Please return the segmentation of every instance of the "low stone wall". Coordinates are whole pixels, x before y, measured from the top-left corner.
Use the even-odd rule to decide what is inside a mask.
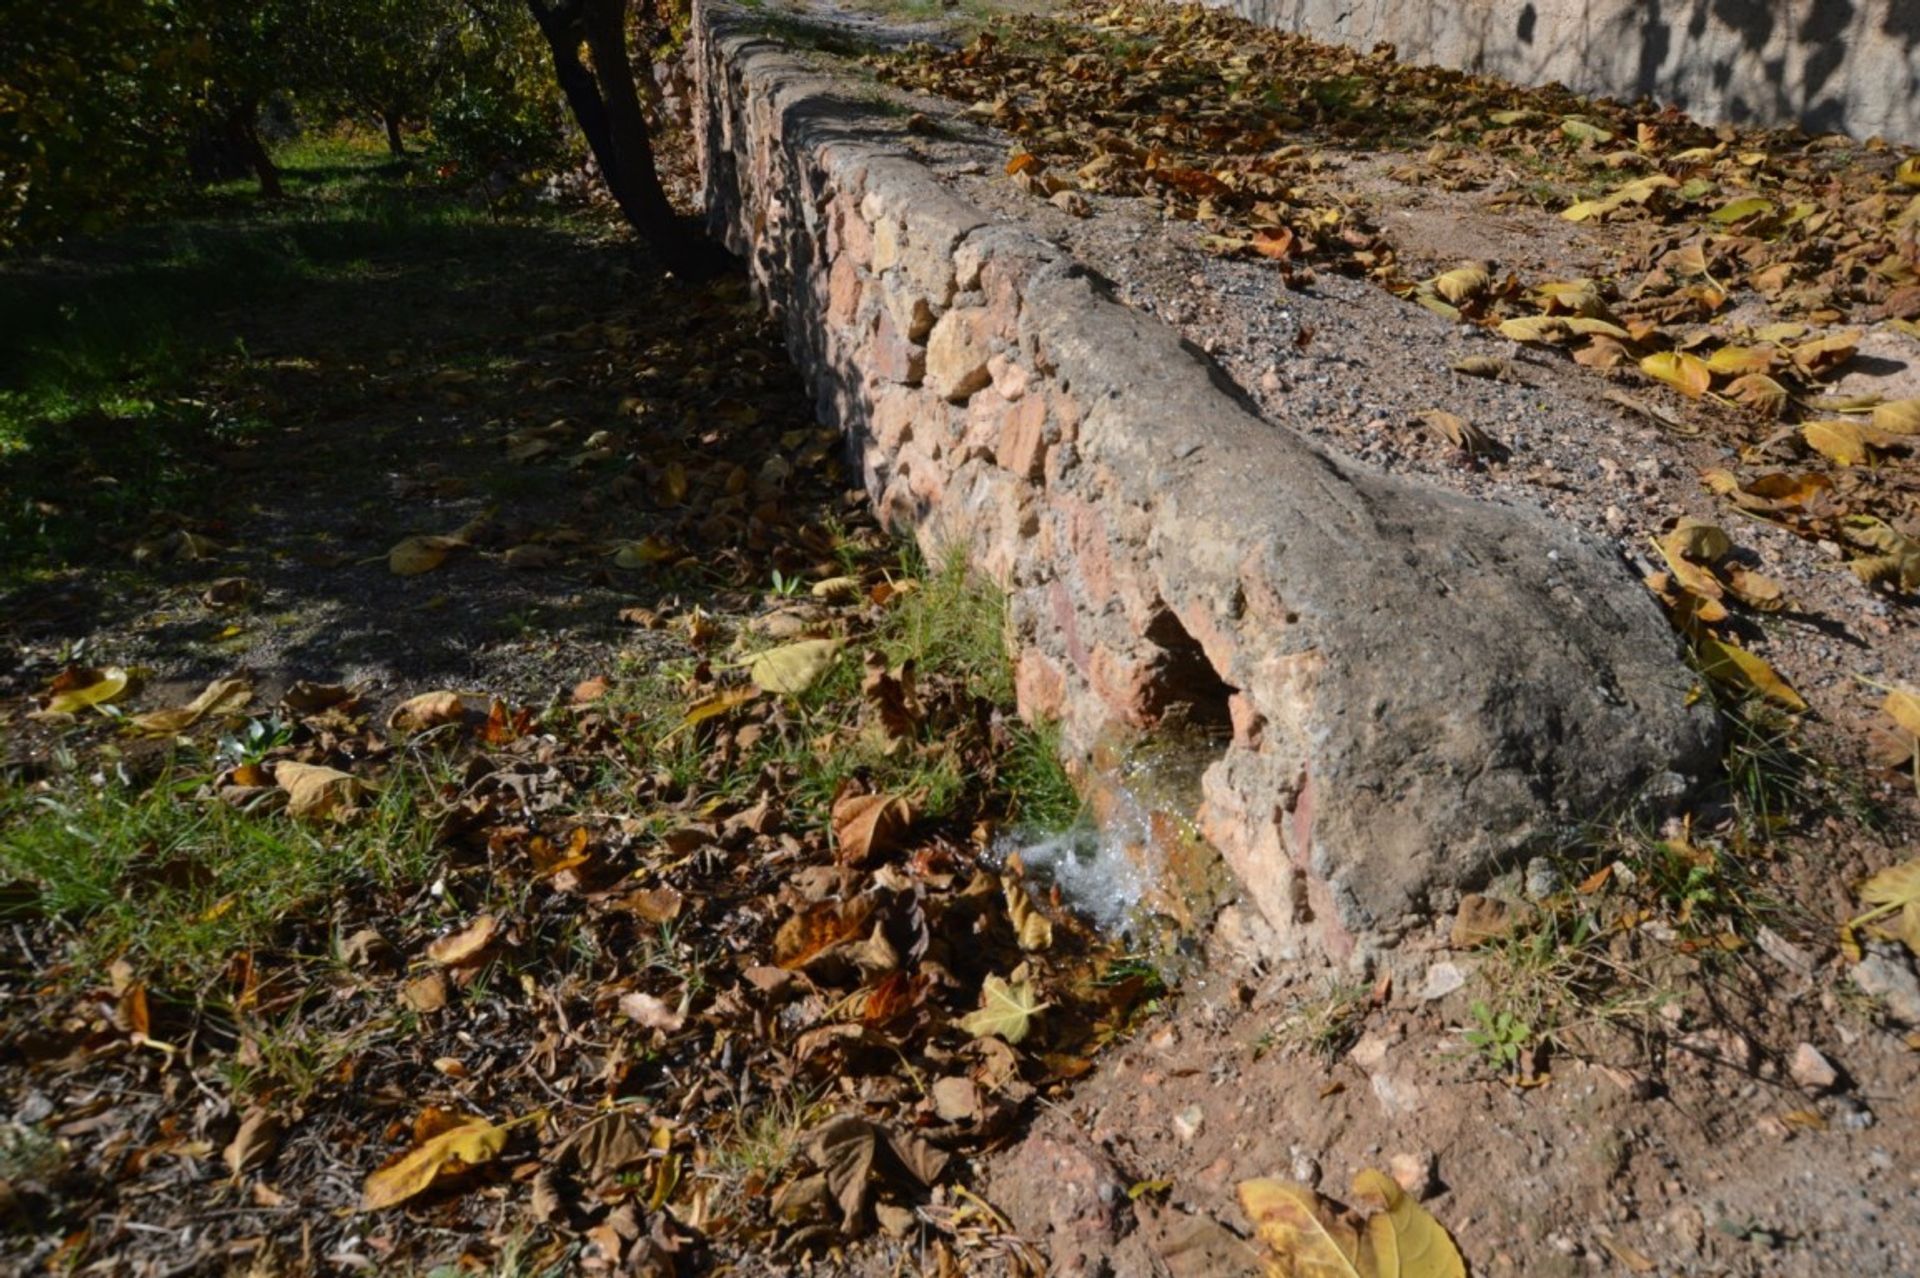
[[[1401,60],[1485,73],[1536,86],[1557,80],[1580,92],[1632,100],[1644,96],[1682,108],[1702,121],[1803,127],[1920,145],[1920,0],[1205,0],[1266,25],[1366,50],[1382,42],[1394,45]]]
[[[857,87],[763,32],[755,15],[703,0],[695,14],[696,110],[710,218],[751,269],[828,421],[841,425],[884,518],[931,549],[957,544],[1008,590],[1021,713],[1059,719],[1073,748],[1176,721],[1220,735],[1222,755],[1205,773],[1201,825],[1276,931],[1275,952],[1345,955],[1477,885],[1522,850],[1653,788],[1672,796],[1711,761],[1716,740],[1708,711],[1687,706],[1690,678],[1653,600],[1614,556],[1533,511],[1468,501],[1329,456],[1259,418],[1219,371],[1157,320],[1128,309],[1057,247],[959,200],[897,142],[902,121]]]

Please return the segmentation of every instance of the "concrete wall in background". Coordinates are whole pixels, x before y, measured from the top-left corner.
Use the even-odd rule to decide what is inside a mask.
[[[1536,85],[1557,80],[1581,92],[1630,100],[1643,95],[1681,107],[1703,121],[1788,125],[1920,145],[1920,0],[1210,0],[1260,23],[1365,50],[1383,41],[1395,45],[1401,61],[1444,65]]]

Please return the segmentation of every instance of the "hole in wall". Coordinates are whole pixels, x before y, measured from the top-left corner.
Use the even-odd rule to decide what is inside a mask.
[[[1145,638],[1159,649],[1145,711],[1157,722],[1182,725],[1209,735],[1226,735],[1232,730],[1228,700],[1237,690],[1220,677],[1197,642],[1170,609],[1161,606],[1145,631]]]

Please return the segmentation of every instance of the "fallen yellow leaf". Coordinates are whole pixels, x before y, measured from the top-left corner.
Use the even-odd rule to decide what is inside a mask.
[[[1276,1179],[1256,1179],[1239,1183],[1237,1193],[1243,1209],[1254,1225],[1256,1236],[1270,1253],[1264,1265],[1269,1278],[1364,1278],[1358,1264],[1360,1246],[1357,1231],[1308,1187]]]
[[[108,667],[97,672],[91,680],[82,685],[57,692],[51,697],[45,709],[47,714],[72,714],[90,706],[99,706],[112,701],[126,691],[129,681],[128,673],[120,667]]]
[[[1641,360],[1639,366],[1644,373],[1672,387],[1690,398],[1699,398],[1710,388],[1713,374],[1704,360],[1684,352],[1666,351],[1648,355]]]
[[[491,1161],[504,1149],[510,1127],[475,1118],[431,1138],[370,1175],[364,1185],[360,1211],[375,1211],[395,1206],[425,1191],[444,1175]]]
[[[407,537],[392,547],[388,554],[388,565],[392,574],[406,576],[419,575],[437,568],[452,550],[467,545],[462,539],[434,534]]]
[[[1804,701],[1765,660],[1737,645],[1708,635],[1700,638],[1696,645],[1703,673],[1708,677],[1744,692],[1757,695],[1795,712],[1804,712],[1808,707]]]
[[[1447,1231],[1416,1202],[1406,1195],[1398,1183],[1378,1170],[1363,1170],[1355,1176],[1352,1188],[1356,1200],[1377,1202],[1381,1210],[1368,1218],[1366,1238],[1373,1259],[1372,1278],[1466,1278],[1464,1261]]]
[[[748,664],[748,674],[753,683],[770,692],[787,695],[799,695],[812,686],[831,665],[842,644],[838,639],[810,639],[767,650],[755,655]]]

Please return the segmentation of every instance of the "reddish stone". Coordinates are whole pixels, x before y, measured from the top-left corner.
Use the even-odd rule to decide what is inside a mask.
[[[1258,749],[1266,722],[1254,706],[1250,698],[1243,693],[1235,692],[1228,697],[1228,709],[1232,727],[1233,741],[1236,746],[1249,749]]]
[[[1079,405],[1073,396],[1066,392],[1056,390],[1049,397],[1052,416],[1055,422],[1060,442],[1072,442],[1078,440],[1081,417]]]
[[[965,430],[960,444],[957,465],[975,459],[992,460],[1003,436],[1011,406],[996,392],[990,388],[977,393],[967,404]]]
[[[873,255],[873,241],[871,228],[859,213],[857,202],[849,195],[843,192],[833,202],[834,215],[833,224],[837,230],[839,243],[837,255],[846,257],[862,268],[870,266]],[[829,252],[835,251],[830,244]]]
[[[991,351],[986,330],[987,313],[979,308],[970,307],[949,311],[936,323],[929,336],[926,375],[927,384],[937,393],[954,402],[963,402],[990,383],[987,364]]]
[[[1074,499],[1065,499],[1070,545],[1083,593],[1093,611],[1097,612],[1116,596],[1112,561],[1105,522],[1098,510],[1088,503]]]
[[[829,278],[829,294],[828,317],[830,323],[842,327],[850,325],[858,311],[862,293],[862,286],[859,269],[850,257],[841,257],[834,262]]]
[[[1030,377],[1026,369],[1020,364],[1004,355],[995,355],[989,360],[988,369],[995,389],[1002,397],[1011,402],[1020,400],[1028,389]]]
[[[1106,704],[1113,717],[1137,728],[1149,727],[1155,719],[1159,698],[1157,665],[1122,656],[1111,648],[1103,648],[1094,651],[1089,680],[1094,691]]]
[[[926,350],[901,334],[888,309],[883,307],[877,312],[870,349],[870,369],[880,380],[912,386],[920,385],[926,374]]]
[[[871,433],[877,445],[890,455],[914,437],[914,429],[921,398],[907,391],[891,388],[881,391],[877,396],[870,417]]]
[[[1016,670],[1015,687],[1017,709],[1022,718],[1030,722],[1058,717],[1066,696],[1066,684],[1064,676],[1055,664],[1035,649],[1029,648],[1020,654]]]
[[[1045,455],[1044,432],[1046,419],[1044,399],[1032,397],[1019,401],[1003,416],[998,434],[995,457],[999,465],[1024,480],[1037,481],[1044,472]]]
[[[1027,262],[1017,258],[999,257],[989,259],[982,267],[980,281],[987,303],[988,331],[1010,342],[1017,340],[1019,314],[1022,302],[1022,290],[1030,273]]]
[[[946,493],[945,468],[918,442],[906,444],[898,453],[898,462],[906,477],[908,490],[922,514],[931,511],[940,504]]]

